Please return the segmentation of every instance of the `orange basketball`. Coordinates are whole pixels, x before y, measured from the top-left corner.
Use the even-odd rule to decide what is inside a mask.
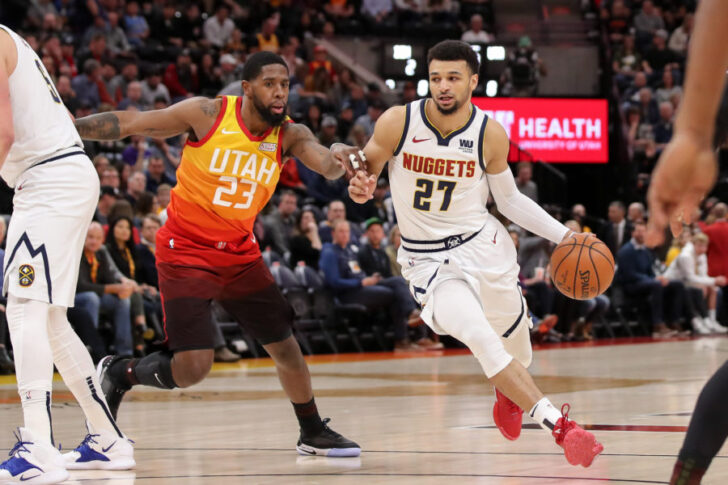
[[[560,292],[571,298],[579,300],[587,300],[595,297],[606,291],[613,279],[615,266],[613,257],[607,246],[595,236],[590,234],[581,233],[572,235],[556,247],[552,254],[550,264],[550,272],[553,283]]]

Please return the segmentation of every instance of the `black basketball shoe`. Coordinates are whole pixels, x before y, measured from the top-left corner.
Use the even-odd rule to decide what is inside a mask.
[[[118,410],[125,393],[132,388],[128,384],[120,382],[114,377],[114,373],[109,372],[110,368],[115,365],[120,364],[122,360],[128,360],[119,356],[105,356],[99,363],[97,367],[97,376],[103,393],[107,402],[110,411],[114,419],[117,419]]]
[[[302,431],[296,447],[298,453],[302,455],[315,456],[340,457],[356,457],[360,455],[361,450],[358,444],[344,437],[327,426],[330,418],[323,419],[323,427],[322,431],[314,435],[305,435]]]

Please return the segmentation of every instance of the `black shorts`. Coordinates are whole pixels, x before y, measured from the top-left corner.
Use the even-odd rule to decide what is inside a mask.
[[[158,262],[159,286],[163,304],[166,341],[169,351],[178,351],[214,348],[214,332],[211,310],[212,300],[217,301],[241,326],[250,335],[263,345],[284,340],[292,334],[294,311],[278,288],[270,272],[261,258],[248,264],[224,267],[188,266]]]

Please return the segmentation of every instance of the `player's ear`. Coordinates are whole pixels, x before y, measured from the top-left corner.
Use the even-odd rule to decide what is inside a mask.
[[[252,94],[250,92],[251,88],[251,84],[249,81],[243,80],[241,82],[243,93],[247,98],[248,97]]]
[[[477,74],[473,74],[470,79],[470,87],[471,93],[477,87],[479,79],[479,75]]]

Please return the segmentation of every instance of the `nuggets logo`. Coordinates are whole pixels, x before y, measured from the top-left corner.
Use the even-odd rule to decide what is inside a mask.
[[[21,287],[28,287],[32,285],[34,281],[35,277],[35,273],[34,268],[30,265],[25,264],[20,266],[19,271],[19,283]]]

